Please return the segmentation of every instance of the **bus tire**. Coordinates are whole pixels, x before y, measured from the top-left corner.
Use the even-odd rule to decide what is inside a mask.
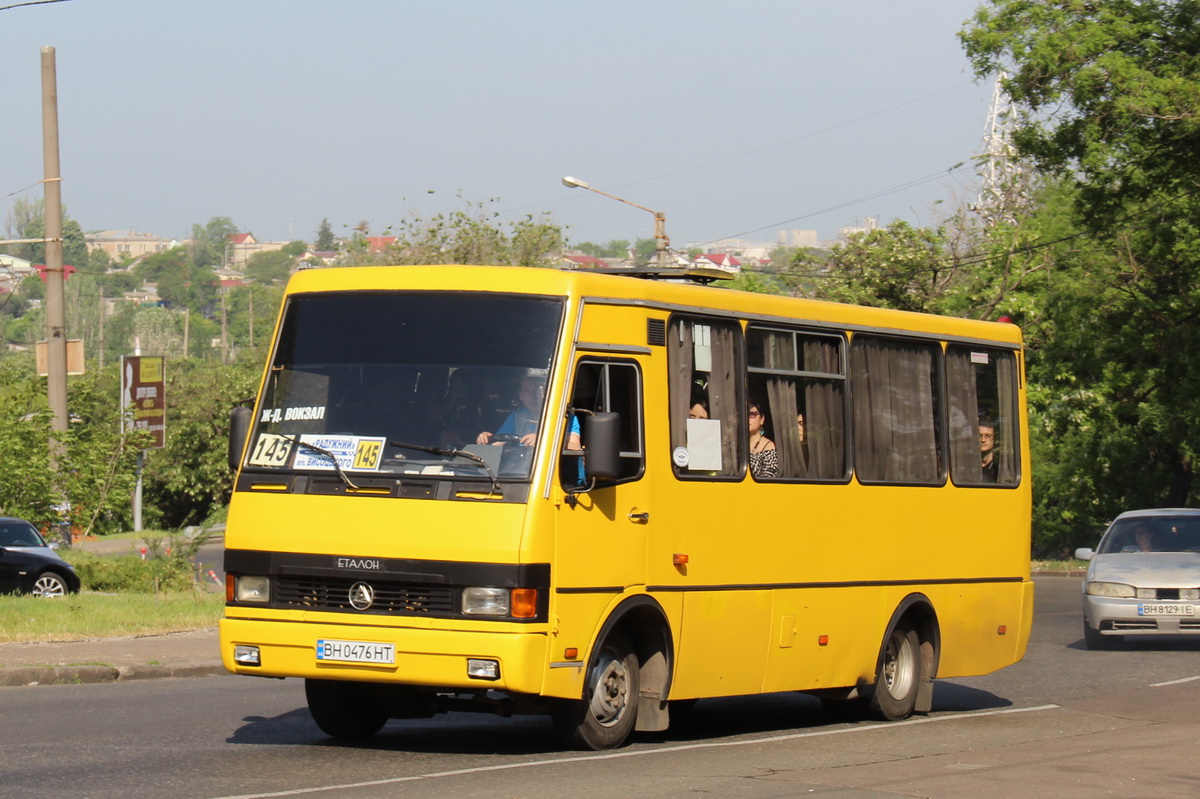
[[[346,739],[362,739],[371,737],[381,729],[388,719],[388,713],[376,687],[368,683],[337,681],[305,678],[305,690],[308,707],[315,723],[325,733],[333,738]]]
[[[912,715],[916,703],[921,677],[921,650],[919,638],[915,630],[905,622],[900,622],[890,632],[882,647],[875,683],[870,702],[871,711],[882,719],[890,721],[905,719]]]
[[[601,750],[616,748],[624,743],[635,726],[639,696],[639,664],[628,642],[623,636],[615,635],[609,637],[593,657],[588,673],[583,700],[566,700],[555,703],[552,714],[556,727],[573,745],[586,749]]]

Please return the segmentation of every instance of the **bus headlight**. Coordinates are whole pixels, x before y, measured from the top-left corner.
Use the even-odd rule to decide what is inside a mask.
[[[1086,589],[1087,594],[1094,596],[1110,597],[1115,598],[1133,598],[1135,594],[1134,586],[1118,583],[1093,581],[1088,583]]]
[[[270,598],[270,577],[249,575],[237,577],[234,597],[237,602],[260,603],[267,603]]]
[[[462,614],[468,615],[507,616],[520,619],[534,619],[537,615],[537,588],[466,587],[462,593]]]
[[[463,589],[462,596],[462,614],[469,615],[508,616],[510,611],[509,589],[493,587],[468,587]]]

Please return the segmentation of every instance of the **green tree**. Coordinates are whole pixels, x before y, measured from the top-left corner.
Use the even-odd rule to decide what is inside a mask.
[[[145,282],[157,284],[158,295],[168,307],[188,308],[195,312],[215,305],[219,282],[212,268],[199,265],[189,257],[184,247],[179,247],[149,256],[135,268],[136,275]]]
[[[245,273],[247,277],[257,283],[265,285],[286,281],[295,262],[295,256],[282,250],[255,253],[248,259],[245,269]]]
[[[227,248],[230,236],[239,232],[237,227],[229,217],[212,217],[204,227],[198,224],[193,225],[191,241],[188,250],[188,257],[193,265],[199,267],[219,267],[227,262]]]
[[[6,215],[5,224],[6,234],[3,238],[10,239],[33,238],[28,233],[32,224],[42,219],[43,215],[44,203],[43,199],[29,200],[22,198],[16,198]],[[0,250],[25,260],[34,261],[31,244],[0,245]]]
[[[1200,181],[1200,57],[1200,4],[1194,0],[993,0],[981,7],[961,38],[980,78],[1004,70],[1003,89],[1027,112],[1013,139],[1019,151],[1043,171],[1060,179],[1069,192],[1076,235],[1051,254],[1055,266],[1037,309],[1045,328],[1030,382],[1040,419],[1059,443],[1047,449],[1045,471],[1060,480],[1053,503],[1039,497],[1044,523],[1057,525],[1059,541],[1086,540],[1106,518],[1127,507],[1195,504],[1194,467],[1198,443],[1194,432],[1200,421],[1200,374],[1194,362],[1200,349]],[[1079,263],[1079,250],[1091,251],[1087,263]]]
[[[793,293],[833,301],[921,312],[960,315],[973,315],[960,299],[964,288],[972,279],[954,250],[953,238],[946,228],[915,228],[902,220],[885,227],[857,234],[828,250],[798,249],[780,277]]]
[[[85,267],[89,272],[101,274],[105,273],[112,268],[113,264],[111,257],[102,249],[98,247],[89,251]]]
[[[0,358],[0,461],[4,466],[0,470],[0,515],[11,515],[25,518],[40,526],[57,520],[48,448],[50,425],[50,414],[44,391],[33,375],[34,365],[32,352]]]
[[[135,477],[133,460],[139,441],[121,432],[118,408],[117,365],[105,369],[70,379],[68,395],[71,424],[63,440],[67,454],[58,463],[70,510],[68,521],[78,531],[110,533],[129,528],[129,500]],[[60,504],[49,454],[50,420],[44,380],[35,376],[31,355],[0,358],[0,463],[0,515],[17,515],[45,528],[60,521]]]
[[[644,266],[653,262],[656,257],[657,249],[657,241],[653,238],[644,238],[636,240],[633,247],[634,255],[634,263],[638,266]]]
[[[87,269],[89,264],[89,257],[83,230],[77,221],[64,216],[63,223],[63,263],[79,269]],[[44,219],[36,219],[28,225],[24,233],[25,238],[41,238],[45,236]],[[45,245],[41,243],[30,244],[30,259],[35,263],[45,263]]]
[[[143,281],[135,272],[125,271],[111,271],[99,276],[97,280],[104,292],[106,297],[116,298],[128,291],[133,291],[140,287]]]
[[[506,225],[499,220],[499,213],[490,208],[490,203],[465,202],[462,209],[428,218],[414,217],[403,220],[391,233],[397,238],[393,245],[380,252],[368,250],[366,235],[357,235],[339,261],[340,265],[448,264],[549,266],[562,248],[561,228],[545,217],[528,217]]]
[[[165,449],[149,450],[146,458],[144,514],[148,525],[174,529],[203,521],[213,509],[228,502],[232,481],[226,460],[229,414],[233,407],[254,397],[261,368],[261,361],[247,359],[227,366],[214,360],[192,360],[168,363],[166,393],[169,408]]]
[[[599,258],[627,258],[631,243],[627,240],[619,240],[613,239],[602,245],[595,244],[591,242],[584,242],[578,245],[577,249],[587,255]]]
[[[232,345],[239,350],[238,359],[249,358],[259,363],[265,355],[257,351],[241,351],[247,348],[263,348],[268,342],[283,297],[283,285],[254,285],[231,288],[226,295],[227,334]],[[254,313],[251,323],[251,309]]]
[[[314,245],[314,250],[321,252],[329,252],[336,249],[336,240],[333,231],[327,218],[324,218],[319,227]]]

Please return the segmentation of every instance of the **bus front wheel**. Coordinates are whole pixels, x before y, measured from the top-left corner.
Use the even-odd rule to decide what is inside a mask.
[[[910,717],[914,710],[921,678],[921,654],[919,637],[913,628],[905,624],[898,624],[889,634],[883,647],[870,704],[871,710],[885,720],[900,720]]]
[[[314,721],[321,730],[331,737],[342,739],[361,739],[371,737],[381,729],[388,719],[388,713],[376,687],[372,684],[306,678],[305,685],[307,703]]]
[[[588,672],[584,698],[580,700],[566,700],[556,703],[553,710],[553,719],[558,730],[576,745],[587,749],[600,750],[615,748],[623,744],[635,726],[639,693],[639,677],[638,662],[627,641],[619,636],[609,638],[595,656]]]

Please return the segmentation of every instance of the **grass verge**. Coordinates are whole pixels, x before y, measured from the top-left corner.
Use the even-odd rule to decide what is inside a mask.
[[[1031,565],[1033,573],[1050,571],[1081,572],[1085,572],[1089,564],[1085,561],[1074,559],[1062,559],[1060,560],[1036,560],[1032,561]]]
[[[52,599],[29,596],[0,596],[0,642],[62,641],[132,635],[146,635],[202,629],[216,626],[224,605],[224,594],[194,591],[162,594],[113,594],[87,593]]]

